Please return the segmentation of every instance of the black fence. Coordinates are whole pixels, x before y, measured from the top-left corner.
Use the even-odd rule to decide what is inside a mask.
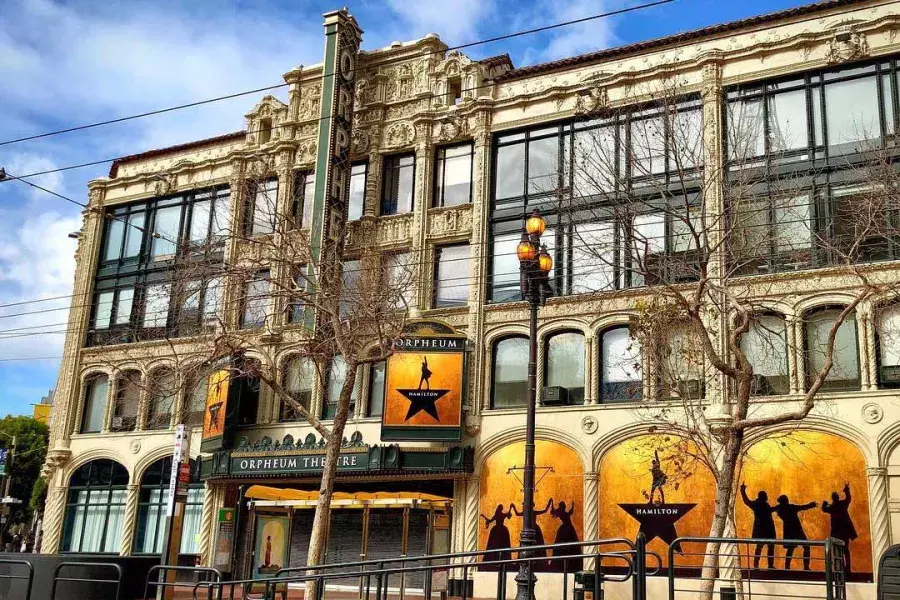
[[[0,555],[0,600],[112,600],[116,598],[123,600],[134,600],[143,597],[146,576],[150,568],[159,563],[159,556],[144,556],[127,557],[111,555],[57,554],[32,554],[6,553]]]

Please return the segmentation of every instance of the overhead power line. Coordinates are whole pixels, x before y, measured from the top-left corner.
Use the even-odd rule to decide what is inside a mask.
[[[287,87],[287,82],[234,93],[131,115],[46,132],[7,140],[0,142],[2,146],[100,127],[172,112],[236,98],[244,96]],[[559,28],[580,24],[601,18],[605,18],[670,3],[676,0],[657,0],[652,2],[619,9],[530,29],[479,40],[449,47],[445,49],[421,52],[409,58],[414,58],[447,52],[548,31]],[[73,167],[90,166],[111,161],[97,161]],[[333,77],[334,73],[328,73],[322,77]],[[36,175],[30,174],[23,177],[30,177]]]

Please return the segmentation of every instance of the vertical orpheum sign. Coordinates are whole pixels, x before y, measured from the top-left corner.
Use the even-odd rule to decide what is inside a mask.
[[[314,266],[322,259],[322,251],[330,246],[340,246],[348,199],[351,163],[350,158],[350,141],[354,104],[356,65],[362,32],[355,20],[345,9],[324,14],[326,36],[325,53],[322,71],[321,106],[315,169],[315,185],[314,202],[310,232],[310,249],[313,260],[309,266],[308,279],[311,283],[316,281]],[[313,328],[315,315],[307,311],[307,326]]]

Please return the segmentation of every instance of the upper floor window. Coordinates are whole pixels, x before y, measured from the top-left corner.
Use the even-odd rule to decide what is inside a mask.
[[[385,387],[386,365],[385,361],[379,361],[370,365],[367,413],[367,417],[382,416],[385,396]]]
[[[187,242],[194,251],[202,251],[208,249],[217,249],[230,233],[230,193],[228,189],[220,189],[200,192],[193,195],[193,199],[188,208],[189,225],[187,225]]]
[[[473,170],[473,157],[474,145],[469,143],[454,146],[439,148],[436,154],[434,195],[433,202],[436,207],[452,206],[471,202]]]
[[[806,320],[807,385],[823,371],[830,350],[832,361],[832,365],[820,389],[827,391],[860,389],[860,371],[857,332],[855,314],[847,315],[837,328],[833,344],[829,344],[829,337],[842,312],[840,308],[830,308],[811,313]]]
[[[547,404],[555,403],[562,404],[584,404],[585,359],[584,352],[584,336],[577,332],[563,332],[552,335],[548,340],[545,347],[546,381],[542,403]]]
[[[765,314],[753,317],[749,330],[741,337],[740,346],[753,369],[753,378],[751,382],[751,393],[757,395],[787,394],[790,390],[788,366],[787,331],[785,319],[781,315]]]
[[[291,284],[293,292],[289,300],[287,309],[288,323],[298,323],[302,322],[304,311],[306,304],[305,298],[308,280],[306,270],[306,265],[297,265],[293,270],[291,277]]]
[[[308,411],[311,407],[314,381],[316,377],[316,368],[312,360],[304,357],[295,357],[288,361],[285,369],[284,382],[285,390],[291,395],[292,399]],[[302,413],[286,402],[282,402],[280,420],[285,421],[301,420]]]
[[[139,414],[142,379],[140,372],[136,371],[126,371],[116,381],[117,387],[111,422],[111,431],[133,431],[136,427]]]
[[[162,329],[166,328],[169,321],[169,312],[171,300],[172,284],[168,283],[154,283],[145,286],[143,292],[143,308],[142,327],[146,329]]]
[[[109,381],[107,376],[102,374],[93,376],[85,380],[84,391],[84,405],[81,418],[80,433],[96,433],[102,431],[106,415],[109,389]]]
[[[527,392],[528,388],[527,375],[529,351],[528,338],[523,336],[505,337],[494,344],[492,371],[492,383],[491,388],[493,408],[503,408],[523,406],[527,403]]]
[[[277,220],[278,179],[269,179],[262,181],[255,182],[249,186],[250,190],[247,200],[247,233],[252,236],[270,234],[275,231]]]
[[[206,407],[208,388],[208,376],[197,376],[185,398],[186,407],[185,408],[184,423],[189,426],[198,426],[202,425]]]
[[[240,328],[245,329],[262,327],[267,319],[269,303],[269,271],[260,271],[251,279],[244,283],[243,309],[241,315]]]
[[[129,325],[132,321],[132,311],[134,304],[135,287],[123,287],[116,289],[98,292],[95,296],[94,316],[92,329],[100,330]]]
[[[889,388],[900,387],[900,304],[892,304],[879,311],[876,321],[876,328],[878,356],[878,382],[881,387]]]
[[[178,389],[175,372],[168,370],[153,373],[150,378],[149,385],[147,416],[147,429],[168,429],[171,425],[173,409]]]
[[[325,396],[322,409],[322,418],[327,419],[333,419],[336,413],[342,390],[348,375],[348,366],[344,358],[339,355],[333,356],[328,375]],[[352,417],[355,407],[357,388],[354,384],[350,397],[349,415]]]
[[[660,373],[662,397],[677,397],[684,401],[694,401],[704,397],[705,391],[705,355],[697,333],[687,324],[672,327],[668,332],[668,336],[665,345],[661,348],[662,368]]]
[[[635,401],[643,399],[642,359],[642,351],[640,341],[632,337],[627,326],[620,326],[606,330],[600,334],[600,359],[601,385],[600,394],[602,402],[621,401]]]
[[[442,308],[464,306],[468,303],[470,276],[470,248],[468,244],[461,245],[445,246],[437,248],[435,252],[435,275],[434,308]]]
[[[411,212],[413,208],[414,196],[415,154],[404,154],[386,157],[384,161],[382,181],[381,215],[391,215]]]
[[[811,193],[807,190],[798,190],[793,192],[787,191],[771,195],[737,199],[730,204],[734,226],[731,230],[729,242],[729,261],[737,273],[753,274],[802,268],[812,265],[814,256],[813,205],[811,201]]]
[[[898,92],[892,82],[898,71],[890,61],[861,66],[854,65],[809,73],[777,81],[739,86],[728,91],[727,132],[728,158],[736,164],[758,164],[757,158],[765,156],[774,161],[781,162],[840,156],[880,148],[882,138],[896,132],[894,108]]]
[[[214,328],[221,317],[221,289],[222,281],[221,276],[204,281],[199,279],[177,282],[174,287],[177,293],[177,323],[179,335],[189,335],[198,333],[206,329]]]
[[[293,184],[293,192],[291,202],[291,217],[295,228],[309,228],[312,223],[312,214],[314,202],[315,186],[315,176],[313,171],[300,171],[294,173]]]
[[[364,205],[367,181],[368,167],[368,162],[363,162],[352,165],[351,171],[348,206],[347,219],[351,221],[360,219],[364,213]]]
[[[114,208],[109,211],[106,221],[103,250],[101,254],[101,262],[135,259],[141,254],[147,215],[147,204],[140,204]]]
[[[522,296],[519,261],[516,252],[516,248],[521,238],[521,223],[517,221],[513,223],[517,228],[511,233],[504,233],[494,237],[491,249],[492,253],[491,276],[491,299],[495,302],[521,301]],[[554,228],[548,227],[541,238],[541,243],[546,246],[549,253],[553,256],[556,250],[556,232]],[[553,267],[548,276],[552,280],[556,277],[558,262],[555,257]]]
[[[177,197],[156,202],[154,213],[151,244],[151,259],[155,261],[173,259],[178,246],[182,222],[183,206],[181,199]]]
[[[405,310],[415,305],[415,262],[409,252],[399,252],[382,256],[384,271],[383,275],[386,279],[386,288],[389,296],[388,302],[398,310]]]

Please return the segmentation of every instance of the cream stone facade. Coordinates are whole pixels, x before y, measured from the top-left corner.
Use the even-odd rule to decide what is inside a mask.
[[[718,202],[723,209],[725,92],[735,86],[857,64],[890,63],[888,90],[900,86],[894,61],[900,59],[900,14],[890,1],[836,1],[542,65],[515,70],[507,56],[478,61],[448,47],[437,35],[358,54],[355,118],[351,139],[354,160],[368,161],[362,217],[348,223],[347,252],[373,246],[388,254],[402,250],[418,254],[412,316],[445,321],[466,335],[470,343],[462,445],[474,447],[474,471],[451,477],[452,518],[448,546],[451,551],[481,550],[482,467],[496,451],[525,438],[523,407],[493,408],[493,361],[499,341],[527,333],[527,308],[523,302],[491,300],[493,175],[497,171],[495,141],[504,134],[543,124],[565,122],[588,110],[640,102],[634,91],[647,82],[677,76],[702,103],[705,169],[718,179]],[[274,156],[279,190],[291,190],[296,173],[312,171],[316,159],[323,69],[315,64],[285,73],[288,104],[266,95],[246,114],[247,131],[119,159],[107,177],[91,181],[78,248],[74,297],[52,419],[51,441],[45,471],[50,483],[44,525],[44,552],[68,551],[65,533],[71,477],[88,462],[106,458],[122,465],[128,476],[118,513],[120,542],[106,545],[122,555],[135,553],[142,477],[149,466],[172,452],[172,429],[148,427],[148,391],[141,390],[140,413],[132,431],[113,431],[113,404],[126,367],[152,378],[155,370],[170,364],[171,347],[207,343],[200,337],[130,343],[126,354],[119,345],[89,344],[95,281],[104,241],[104,210],[215,185],[230,190],[230,222],[245,220],[241,190],[259,154]],[[645,433],[648,425],[634,404],[602,401],[601,333],[627,322],[647,290],[637,287],[583,295],[553,297],[540,311],[538,388],[545,386],[547,341],[558,331],[583,333],[583,404],[537,408],[537,437],[569,448],[580,462],[583,537],[598,537],[603,519],[601,463],[618,444]],[[862,456],[867,490],[854,490],[855,503],[867,498],[870,565],[900,536],[900,392],[881,383],[876,311],[882,298],[861,303],[856,312],[859,362],[858,389],[822,393],[821,405],[799,427],[845,441]],[[748,277],[746,285],[777,289],[768,305],[786,318],[789,347],[803,346],[802,316],[819,307],[842,305],[851,296],[846,279],[827,266]],[[444,207],[434,200],[438,150],[463,142],[472,144],[471,201]],[[453,308],[435,308],[436,252],[454,244],[469,244],[468,302]],[[238,482],[213,479],[204,484],[195,543],[202,565],[213,564],[217,510],[234,504]],[[381,215],[384,162],[401,153],[414,157],[414,203],[405,214]],[[240,430],[253,442],[262,438],[303,440],[312,430],[302,422],[279,422],[280,409],[263,389],[255,425]],[[380,418],[366,415],[372,379],[367,369],[359,379],[357,410],[346,427],[371,445],[380,443]],[[796,404],[806,385],[804,357],[795,351],[788,356],[787,393],[758,399],[762,411]],[[106,410],[97,433],[82,433],[89,382],[100,373],[108,376]],[[885,261],[872,264],[870,275],[880,281],[900,281],[898,262]],[[276,346],[292,335],[283,316],[270,327],[285,337],[274,337],[271,355],[282,361],[290,357]],[[711,408],[728,400],[721,386],[711,385],[705,398]],[[313,385],[313,410],[322,407],[323,386]],[[194,429],[190,454],[199,459],[199,430]],[[851,592],[862,599],[872,589],[861,582]],[[412,448],[444,448],[439,442],[414,442]],[[184,389],[175,400],[174,414],[189,399]],[[644,397],[652,397],[652,378],[646,374]],[[225,261],[241,250],[233,245],[225,250]],[[237,298],[239,290],[225,289],[224,298]],[[236,326],[239,316],[231,313],[225,320]],[[759,430],[754,439],[773,433]]]

